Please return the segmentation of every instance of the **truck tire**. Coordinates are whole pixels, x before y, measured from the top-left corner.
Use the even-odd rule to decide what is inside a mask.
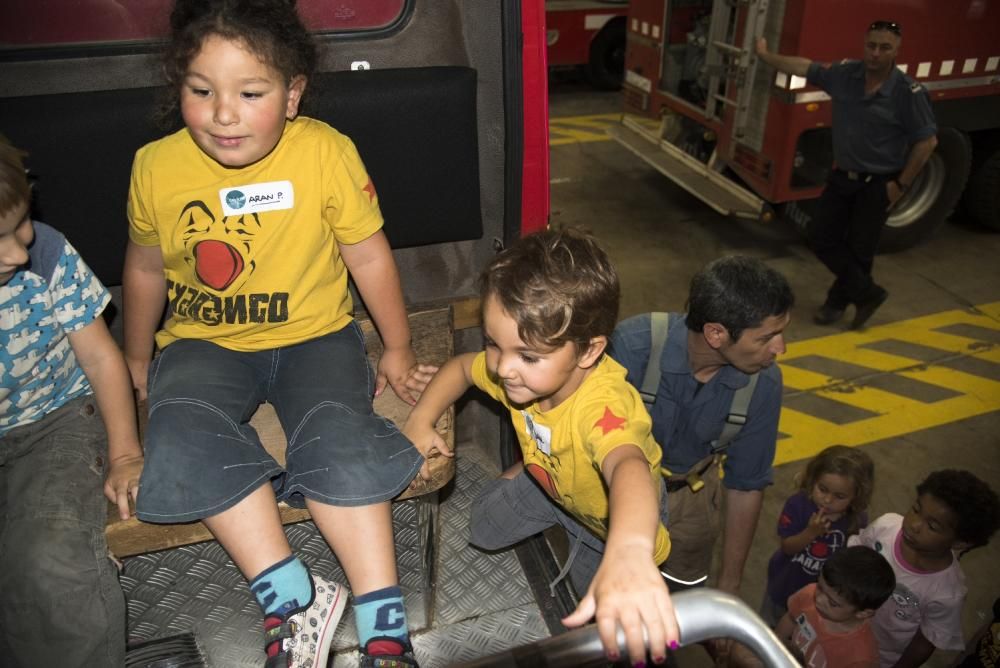
[[[587,68],[587,78],[591,85],[601,90],[617,90],[621,87],[624,76],[624,66],[626,43],[626,22],[624,18],[616,18],[609,21],[593,39],[590,46],[589,61]]]
[[[969,181],[965,197],[966,207],[970,215],[980,224],[991,229],[1000,231],[1000,149],[997,149],[981,164]]]
[[[937,135],[938,146],[907,194],[899,201],[889,217],[883,230],[879,246],[879,253],[890,253],[913,247],[927,238],[942,225],[955,208],[968,181],[972,157],[971,144],[966,134],[954,128],[940,128]]]

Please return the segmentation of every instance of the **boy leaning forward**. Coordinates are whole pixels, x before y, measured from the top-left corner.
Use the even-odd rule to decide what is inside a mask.
[[[585,594],[575,612],[562,621],[568,626],[580,626],[595,616],[608,659],[619,659],[616,625],[625,629],[629,657],[634,664],[647,659],[641,629],[646,628],[652,661],[662,663],[668,646],[675,647],[678,633],[669,596],[657,565],[666,559],[671,545],[665,526],[666,497],[660,473],[661,450],[651,436],[651,422],[638,393],[625,379],[625,369],[603,353],[618,315],[619,282],[608,258],[591,237],[572,231],[546,231],[525,237],[497,256],[481,276],[485,351],[460,355],[446,363],[428,385],[403,430],[426,457],[433,450],[451,454],[432,428],[440,414],[474,384],[509,409],[524,459],[487,486],[472,507],[472,544],[485,549],[502,549],[556,524],[565,527],[572,545],[568,567],[578,591]]]

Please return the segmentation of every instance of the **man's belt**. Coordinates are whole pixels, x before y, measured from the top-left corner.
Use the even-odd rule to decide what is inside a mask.
[[[876,174],[836,168],[835,171],[845,176],[848,180],[868,183],[874,180],[887,180],[892,178],[894,174]]]

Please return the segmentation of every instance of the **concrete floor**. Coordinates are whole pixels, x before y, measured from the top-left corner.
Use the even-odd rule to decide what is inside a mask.
[[[787,276],[798,298],[787,337],[789,344],[832,334],[839,330],[813,324],[809,315],[823,300],[830,276],[805,247],[798,232],[784,223],[765,225],[722,218],[613,141],[555,144],[551,152],[552,223],[584,225],[599,237],[617,265],[623,285],[622,317],[649,310],[683,310],[689,277],[706,262],[718,256],[737,252],[762,258]],[[946,224],[931,241],[918,248],[876,259],[876,279],[890,291],[890,298],[869,323],[873,326],[1000,301],[1000,236],[957,219]],[[861,445],[876,462],[877,479],[871,517],[888,512],[905,512],[915,497],[914,487],[929,472],[943,468],[968,468],[1000,491],[1000,411],[993,409],[981,415],[907,433]],[[742,595],[751,606],[757,607],[763,591],[767,560],[778,545],[774,526],[784,499],[793,491],[793,476],[804,467],[804,460],[776,467],[775,484],[767,493],[755,544],[746,567]],[[970,590],[962,618],[967,639],[984,621],[1000,591],[1000,535],[988,546],[971,552],[961,561]],[[550,118],[612,113],[621,108],[618,94],[595,92],[569,77],[555,78],[550,88]],[[681,664],[687,666],[710,665],[702,651],[692,648],[681,651]],[[928,665],[947,666],[956,655],[937,652]],[[1000,364],[984,364],[991,381],[1000,381]],[[981,398],[998,407],[998,397],[990,390],[991,396]],[[1000,342],[999,336],[985,345],[995,351]]]

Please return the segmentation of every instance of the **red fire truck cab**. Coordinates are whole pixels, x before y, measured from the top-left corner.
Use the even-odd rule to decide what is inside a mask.
[[[865,29],[873,20],[892,19],[905,28],[897,67],[929,89],[937,121],[939,146],[920,176],[890,217],[881,242],[882,251],[900,250],[920,242],[948,217],[963,195],[967,211],[984,224],[1000,230],[998,199],[1000,162],[1000,4],[983,2],[945,3],[925,0],[903,4],[868,0],[845,0],[835,3],[818,0],[672,0],[632,0],[628,16],[623,121],[611,129],[614,138],[720,213],[767,221],[779,214],[803,227],[809,221],[812,200],[820,194],[832,162],[830,98],[801,78],[780,73],[756,59],[754,44],[763,35],[773,51],[827,63],[861,56]]]

